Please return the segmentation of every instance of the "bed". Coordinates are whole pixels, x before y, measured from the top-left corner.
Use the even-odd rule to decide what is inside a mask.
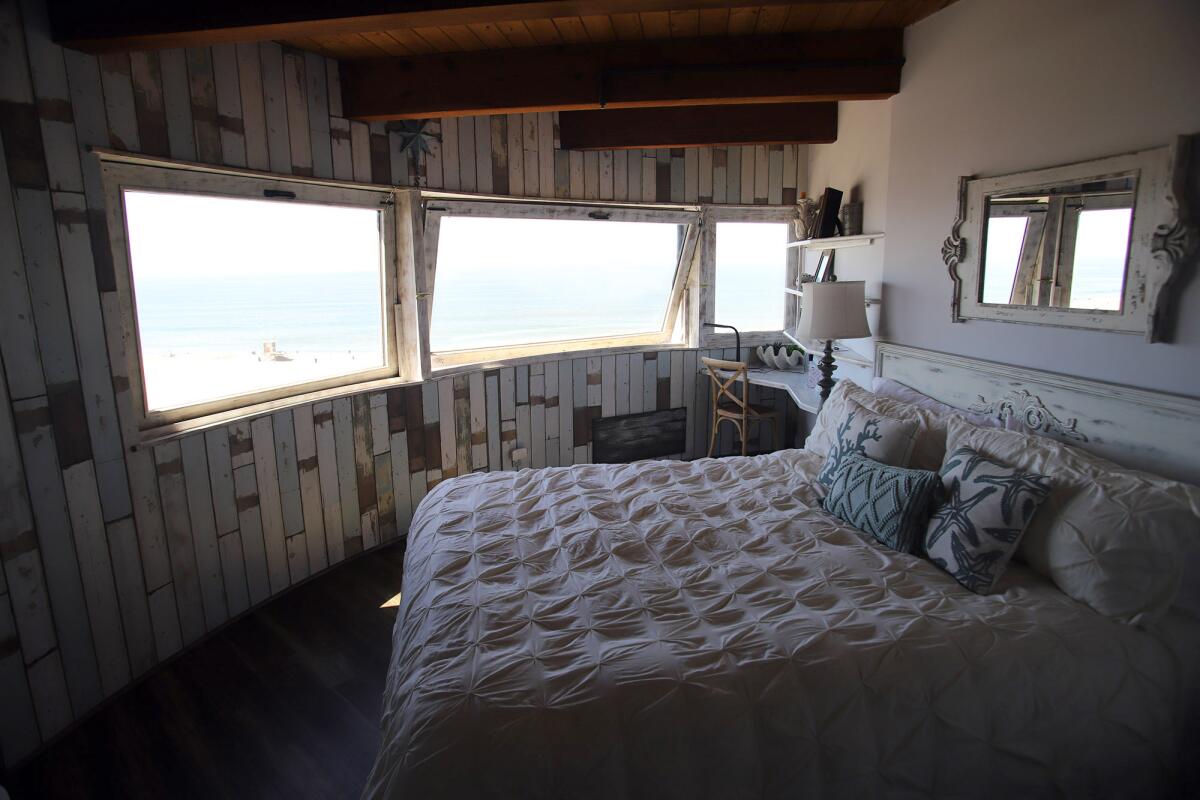
[[[890,550],[822,510],[814,478],[824,459],[802,449],[765,456],[581,466],[466,476],[440,484],[421,504],[410,528],[404,583],[385,698],[382,748],[364,794],[369,797],[575,797],[1154,796],[1178,792],[1197,708],[1200,620],[1175,609],[1145,629],[1112,621],[1064,594],[1039,574],[1014,563],[992,595],[973,594],[925,559]]]

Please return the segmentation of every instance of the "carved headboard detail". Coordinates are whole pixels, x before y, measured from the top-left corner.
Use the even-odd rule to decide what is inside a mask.
[[[1200,400],[1003,364],[888,343],[877,344],[876,374],[902,383],[950,405],[1007,420],[1018,420],[1026,430],[1055,438],[1128,466],[1200,485]]]

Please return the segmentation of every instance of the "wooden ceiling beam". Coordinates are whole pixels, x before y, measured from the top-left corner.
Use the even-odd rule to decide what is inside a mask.
[[[342,62],[341,75],[345,115],[365,121],[561,110],[813,102],[888,98],[899,91],[903,40],[902,30],[876,30],[817,34],[680,39],[600,45],[572,45]]]
[[[561,147],[572,150],[693,147],[756,144],[813,144],[834,142],[837,136],[838,105],[832,102],[699,106],[666,108],[613,109],[562,112],[559,116]]]
[[[164,2],[160,0],[127,0],[105,3],[94,0],[48,0],[53,39],[61,45],[92,53],[118,52],[203,46],[232,42],[293,39],[422,27],[455,26],[523,20],[547,20],[553,18],[647,12],[786,5],[796,0],[529,0],[520,3],[507,0],[341,0],[337,4],[316,0],[199,0],[192,2]],[[803,0],[808,3],[835,3],[843,0]]]

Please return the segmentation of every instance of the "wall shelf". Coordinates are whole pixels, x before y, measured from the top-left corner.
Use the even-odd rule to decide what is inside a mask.
[[[841,345],[835,339],[834,348],[832,355],[835,361],[842,361],[846,363],[866,368],[873,368],[873,361],[862,355]],[[785,336],[805,352],[820,357],[824,352],[824,342],[815,340],[807,342],[801,341],[784,330]]]
[[[842,236],[810,239],[788,243],[787,247],[830,249],[837,249],[872,245],[876,240],[885,238],[885,233],[867,233],[850,236]]]

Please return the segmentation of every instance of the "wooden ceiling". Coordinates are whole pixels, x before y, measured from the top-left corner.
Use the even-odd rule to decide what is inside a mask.
[[[567,44],[761,34],[847,31],[906,27],[951,4],[955,0],[820,0],[802,3],[716,7],[547,17],[531,9],[527,18],[451,25],[410,27],[292,38],[285,40],[291,46],[346,60]]]

